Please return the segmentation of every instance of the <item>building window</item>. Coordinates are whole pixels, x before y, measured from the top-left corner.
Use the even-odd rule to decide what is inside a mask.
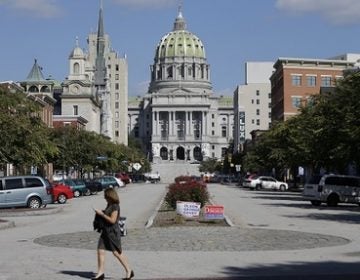
[[[268,93],[268,98],[271,99],[271,93]]]
[[[117,91],[115,94],[115,99],[118,100],[119,100],[119,93]]]
[[[115,118],[119,118],[119,112],[115,112]]]
[[[213,115],[212,113],[212,119],[216,118],[215,117],[214,113]]]
[[[271,120],[271,112],[270,113],[269,111],[268,116]]]
[[[119,137],[119,131],[116,130],[115,132],[115,136],[118,137]]]
[[[295,108],[299,108],[301,105],[301,97],[294,96],[290,97],[292,98],[292,106]]]
[[[115,121],[115,128],[119,128],[119,121]]]
[[[257,119],[256,121],[256,125],[258,125],[259,127],[260,123],[260,119]]]
[[[213,129],[212,131],[212,135],[214,136],[215,135],[215,131]]]
[[[215,123],[213,121],[212,123],[212,127],[215,127]]]
[[[118,90],[119,90],[119,83],[115,83],[115,89]]]
[[[78,105],[73,105],[73,115],[78,115]]]
[[[272,108],[272,104],[270,103],[268,103],[268,108]]]
[[[251,103],[254,104],[254,99],[253,100],[252,98]]]
[[[256,104],[259,105],[260,103],[260,99],[256,99]]]
[[[79,63],[74,63],[73,68],[74,75],[75,74],[79,74],[80,72],[80,67]]]
[[[115,74],[115,80],[119,80],[119,74]]]
[[[256,96],[259,96],[260,95],[260,91],[258,90],[256,90]]]
[[[215,145],[212,145],[212,150],[215,150]]]
[[[116,71],[119,71],[119,64],[116,64]]]
[[[260,109],[256,109],[256,115],[260,115]]]
[[[317,86],[316,85],[316,76],[307,76],[307,85],[311,87]]]
[[[255,120],[253,118],[252,120],[252,124],[255,124]]]
[[[321,78],[321,86],[326,87],[330,87],[331,85],[331,76],[324,76],[322,77]]]
[[[119,109],[119,102],[115,102],[115,109]]]
[[[215,158],[215,153],[213,151],[212,156],[212,158]]]
[[[292,85],[295,86],[301,86],[301,79],[302,79],[301,75],[293,75],[291,76],[292,80]]]
[[[222,137],[226,137],[227,135],[227,130],[226,126],[222,126],[221,130],[222,130],[221,134],[222,132]]]

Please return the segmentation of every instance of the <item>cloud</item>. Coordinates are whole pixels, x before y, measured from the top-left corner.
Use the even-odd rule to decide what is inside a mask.
[[[117,3],[121,5],[130,7],[135,8],[162,8],[171,7],[178,3],[178,0],[113,0],[114,3]]]
[[[55,0],[0,0],[0,6],[4,5],[14,10],[25,12],[33,16],[43,17],[48,18],[56,17],[60,15],[61,14],[61,10],[57,4]]]
[[[357,23],[360,23],[360,1],[358,0],[295,0],[276,0],[276,9],[288,11],[295,14],[300,13],[314,13],[319,14],[332,24],[341,25]]]

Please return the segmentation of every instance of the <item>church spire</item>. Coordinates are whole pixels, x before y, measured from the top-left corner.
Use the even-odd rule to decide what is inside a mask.
[[[186,23],[182,13],[182,1],[180,1],[178,9],[178,15],[175,21],[173,31],[182,30],[186,30]]]
[[[103,12],[103,4],[102,0],[100,0],[99,18],[98,21],[97,43],[97,51],[95,65],[95,86],[105,86],[106,82],[106,75],[105,58],[104,54],[105,52],[105,37],[104,33]]]

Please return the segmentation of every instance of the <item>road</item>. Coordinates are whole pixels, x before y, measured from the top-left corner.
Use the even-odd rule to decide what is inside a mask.
[[[217,228],[145,228],[145,224],[152,215],[166,191],[166,184],[132,184],[119,190],[122,215],[126,216],[129,235],[123,239],[124,253],[128,256],[136,275],[135,279],[267,279],[360,279],[359,207],[341,206],[336,208],[314,207],[307,202],[302,201],[298,193],[262,192],[244,190],[237,187],[213,184],[209,185],[212,202],[225,205],[225,213],[233,223],[233,227]],[[88,279],[96,269],[96,258],[95,251],[98,234],[92,231],[93,207],[104,208],[105,204],[102,193],[95,196],[77,198],[64,205],[54,205],[43,211],[43,215],[24,213],[1,211],[0,218],[15,222],[15,227],[0,230],[0,280],[41,279]],[[109,253],[106,260],[106,279],[121,279],[125,273]]]

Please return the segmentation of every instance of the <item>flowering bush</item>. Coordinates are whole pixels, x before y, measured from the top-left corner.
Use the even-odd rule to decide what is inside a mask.
[[[205,205],[205,204],[209,199],[209,194],[206,186],[203,182],[199,182],[195,180],[193,180],[189,177],[191,179],[185,179],[184,181],[185,176],[181,176],[180,180],[175,180],[176,182],[170,185],[168,191],[166,195],[165,200],[169,206],[171,206],[174,210],[176,207],[176,201],[198,202],[201,203],[201,207]],[[180,177],[176,178],[177,179]]]

